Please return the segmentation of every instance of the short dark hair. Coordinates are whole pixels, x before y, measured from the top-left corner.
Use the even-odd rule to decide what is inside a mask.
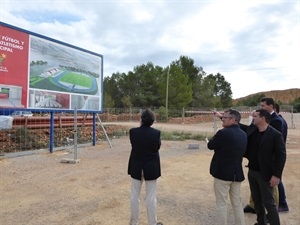
[[[240,122],[241,118],[241,115],[237,110],[233,109],[228,109],[223,112],[228,113],[233,117],[231,118],[234,118],[236,122]]]
[[[275,106],[275,102],[273,98],[268,97],[264,97],[260,99],[260,102],[266,102],[267,105],[273,105],[273,108]]]
[[[271,115],[267,110],[263,109],[257,109],[256,112],[258,112],[260,117],[264,117],[267,123],[269,124],[271,119]]]
[[[141,115],[141,124],[146,126],[150,126],[154,123],[155,119],[155,115],[154,114],[150,109],[147,109],[143,111]]]
[[[275,103],[274,108],[276,113],[279,113],[280,112],[280,108],[279,104]]]

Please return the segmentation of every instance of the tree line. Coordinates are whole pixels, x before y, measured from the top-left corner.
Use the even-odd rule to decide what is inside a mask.
[[[104,108],[131,108],[129,107],[152,108],[178,109],[185,108],[229,108],[233,106],[231,84],[227,82],[223,75],[219,73],[215,74],[207,74],[202,67],[196,66],[193,59],[186,56],[182,56],[177,60],[173,61],[170,65],[164,68],[160,66],[155,65],[151,62],[137,66],[127,73],[113,73],[111,77],[104,77]],[[238,102],[235,106],[257,106],[261,98],[266,96],[263,94],[256,94]],[[300,112],[300,97],[290,102],[284,104],[288,104],[294,107],[293,112]],[[278,104],[283,104],[279,100]]]
[[[173,61],[170,65],[164,68],[160,66],[155,65],[151,62],[134,67],[133,71],[127,73],[113,73],[111,77],[104,77],[104,108],[142,107],[150,107],[158,108],[162,107],[169,108],[186,108],[190,107],[197,108],[204,108],[208,107],[221,108],[227,108],[232,106],[232,96],[231,85],[225,79],[223,75],[219,73],[215,74],[207,74],[202,68],[195,65],[194,60],[186,56],[182,56],[177,60]]]

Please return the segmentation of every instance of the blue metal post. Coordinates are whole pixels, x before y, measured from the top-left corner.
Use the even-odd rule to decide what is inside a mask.
[[[96,144],[96,115],[97,114],[93,113],[93,140],[92,141],[94,147]]]
[[[54,113],[52,112],[50,112],[50,140],[49,142],[50,146],[49,145],[50,149],[50,153],[53,153],[54,143]]]

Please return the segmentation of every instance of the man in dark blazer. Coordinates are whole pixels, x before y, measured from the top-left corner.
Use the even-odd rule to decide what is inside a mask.
[[[160,131],[151,127],[155,119],[153,112],[147,109],[141,114],[141,123],[140,127],[130,129],[129,133],[131,145],[132,147],[128,165],[128,173],[131,177],[130,212],[131,210],[130,225],[139,225],[139,207],[142,182],[145,181],[146,189],[146,203],[148,218],[148,225],[157,225],[163,223],[157,223],[156,206],[157,178],[161,177],[161,172],[159,151],[161,144]]]
[[[280,113],[280,108],[279,104],[275,103],[274,106],[274,110],[277,115],[282,119],[283,125],[283,132],[282,134],[283,136],[285,144],[287,140],[288,129],[288,125],[286,121]]]
[[[275,102],[273,98],[267,97],[265,97],[260,100],[260,108],[263,109],[267,110],[270,114],[271,116],[269,124],[274,128],[280,132],[282,135],[284,131],[284,127],[282,119],[279,117],[275,111],[274,106],[275,108]]]
[[[271,225],[280,225],[279,217],[273,193],[274,191],[274,187],[279,184],[282,174],[286,159],[286,153],[285,144],[281,133],[268,124],[271,119],[271,115],[266,109],[257,109],[253,116],[253,124],[256,126],[252,126],[247,131],[248,141],[247,150],[245,156],[249,161],[248,167],[249,169],[248,174],[248,178],[252,197],[254,201],[255,210],[257,215],[257,225],[266,225],[267,221],[265,209],[268,211],[268,220]]]
[[[288,212],[289,210],[289,208],[286,199],[286,195],[284,185],[281,178],[279,185],[278,186],[279,198],[279,202],[278,211],[281,212]],[[286,121],[282,116],[280,113],[280,106],[276,103],[275,102],[274,109],[275,111],[278,116],[282,119],[283,125],[283,133],[282,133],[285,144],[286,144],[288,131],[288,125]]]
[[[271,117],[270,121],[270,125],[281,133],[284,140],[284,143],[286,143],[287,135],[287,124],[285,120],[276,113],[276,109],[277,105],[279,108],[279,105],[275,103],[274,99],[269,97],[263,97],[260,101],[260,108],[266,110],[270,113]],[[289,210],[288,204],[287,204],[284,186],[284,185],[281,178],[277,189],[274,193],[275,200],[277,204],[279,213],[280,212],[288,212]]]
[[[283,120],[279,117],[275,111],[275,102],[273,98],[268,97],[264,97],[260,99],[260,108],[265,110],[268,111],[271,116],[270,118],[269,125],[278,130],[285,138],[285,134],[287,134],[284,129],[284,125]],[[278,207],[279,212],[280,211],[287,211],[289,210],[287,204],[285,206],[287,207],[279,207],[280,205],[280,201],[279,186],[281,185],[283,186],[282,182],[280,182],[278,187],[274,187],[274,193],[275,201]],[[255,213],[254,205],[252,197],[250,195],[250,200],[249,204],[245,206],[244,211],[245,213],[250,212]],[[241,126],[241,130],[242,128],[245,132],[245,126]],[[285,196],[284,194],[284,198],[285,200]]]
[[[240,129],[239,124],[241,117],[240,112],[230,109],[225,111],[222,117],[222,125],[224,128],[218,131],[207,144],[208,149],[214,150],[214,154],[210,166],[210,173],[214,178],[214,188],[218,213],[216,224],[227,224],[227,200],[229,194],[231,203],[234,212],[235,220],[235,224],[245,225],[245,220],[243,210],[242,202],[240,194],[241,182],[245,179],[242,166],[242,162],[247,146],[247,136],[245,132]]]

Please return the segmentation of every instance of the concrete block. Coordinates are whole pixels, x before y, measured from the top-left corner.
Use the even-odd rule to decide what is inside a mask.
[[[79,159],[74,160],[76,159],[62,159],[61,162],[64,163],[75,164],[79,163]]]
[[[191,143],[193,144],[189,144],[188,146],[188,149],[199,149],[199,144]]]

